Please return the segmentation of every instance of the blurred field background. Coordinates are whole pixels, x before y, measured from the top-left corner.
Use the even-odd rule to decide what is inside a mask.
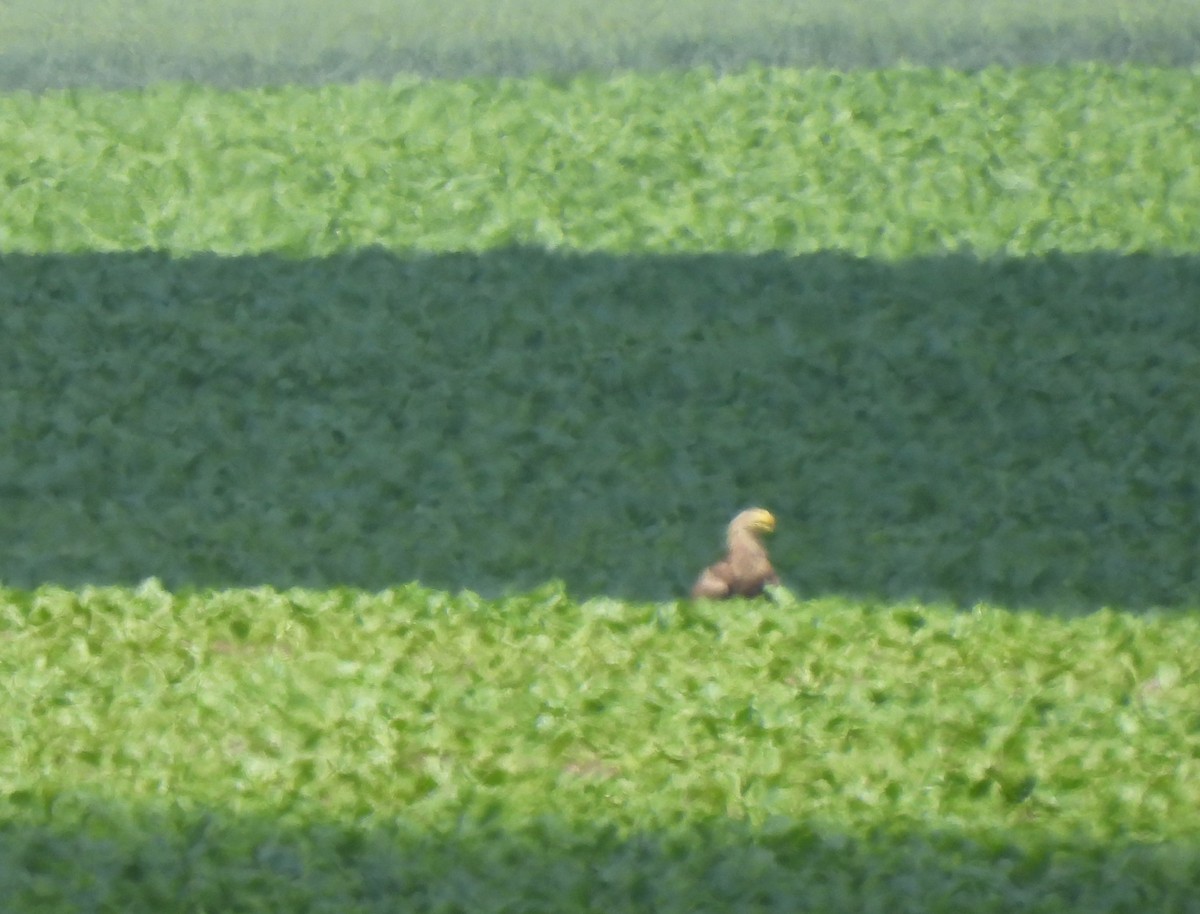
[[[0,1],[0,753],[0,909],[18,914],[98,912],[792,912],[1188,912],[1200,897],[1200,662],[1197,658],[1200,426],[1200,6],[1193,0],[634,2]],[[733,510],[758,501],[781,518],[772,553],[792,593],[739,606],[679,601]]]
[[[1192,0],[1077,2],[1073,0],[853,0],[808,0],[690,0],[680,3],[615,0],[597,4],[576,0],[446,0],[442,2],[226,0],[190,3],[173,0],[16,0],[0,5],[0,90],[77,86],[126,87],[161,81],[193,81],[225,86],[388,80],[402,73],[449,78],[547,73],[680,70],[704,66],[726,72],[751,65],[853,69],[915,65],[966,69],[1094,62],[1184,66],[1200,61],[1200,7]]]

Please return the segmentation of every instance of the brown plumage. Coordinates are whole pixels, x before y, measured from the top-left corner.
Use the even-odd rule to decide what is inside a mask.
[[[752,597],[761,594],[767,584],[777,584],[779,579],[772,566],[767,551],[760,538],[761,534],[774,532],[776,519],[770,512],[760,508],[752,508],[740,512],[729,524],[727,532],[727,554],[722,560],[704,570],[693,586],[691,593],[693,598],[723,599],[738,596]]]

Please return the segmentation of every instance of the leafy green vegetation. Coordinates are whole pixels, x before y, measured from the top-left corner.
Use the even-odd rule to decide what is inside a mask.
[[[1048,65],[1087,61],[1183,66],[1200,63],[1200,11],[1192,0],[988,0],[805,0],[739,0],[733,12],[727,0],[692,0],[656,4],[633,0],[605,0],[602,6],[578,0],[442,0],[437,4],[372,0],[345,0],[336,5],[310,0],[216,0],[191,5],[173,0],[10,0],[0,7],[0,86],[9,89],[95,85],[113,88],[170,80],[235,86],[389,79],[406,74],[447,77],[681,70],[707,66],[730,71],[758,65],[798,68],[880,68],[917,65],[975,69],[986,66]]]
[[[1197,625],[1200,492],[1195,482],[1200,351],[1200,96],[1194,71],[1087,67],[1009,71],[749,72],[338,86],[229,92],[181,86],[0,96],[0,430],[0,898],[10,911],[472,911],[1186,912],[1197,908]],[[674,599],[715,552],[730,514],[758,502],[780,517],[771,553],[789,588],[776,603],[695,604]]]
[[[5,709],[0,755],[0,871],[8,910],[552,911],[861,910],[881,905],[895,911],[1186,911],[1195,905],[1198,765],[1196,619],[1102,613],[1066,620],[980,607],[970,614],[916,604],[873,607],[839,601],[705,605],[570,600],[555,586],[495,602],[408,586],[379,593],[262,589],[173,595],[151,580],[137,589],[5,591],[0,598],[0,671]]]
[[[643,253],[841,251],[891,259],[952,250],[1016,255],[1092,251],[1194,252],[1200,248],[1200,150],[1194,126],[1200,118],[1200,76],[1190,71],[1086,67],[1024,71],[990,70],[971,75],[925,70],[854,74],[760,70],[717,78],[703,71],[672,76],[379,84],[226,93],[202,87],[171,86],[131,93],[73,92],[0,96],[0,114],[9,128],[0,140],[9,192],[0,243],[6,251],[158,250],[231,254],[272,251],[307,257],[376,245],[396,251],[477,251],[512,245]]]
[[[573,593],[656,599],[678,594],[718,546],[722,526],[737,508],[763,502],[782,520],[773,551],[786,580],[801,593],[1034,605],[1044,609],[1197,605],[1200,492],[1196,487],[1200,270],[1200,91],[1189,72],[1090,68],[966,74],[920,71],[849,75],[760,71],[740,75],[418,84],[228,93],[196,88],[0,97],[6,212],[0,231],[0,350],[6,378],[0,398],[3,574],[10,584],[113,582],[381,586],[411,580],[496,594],[562,578]]]

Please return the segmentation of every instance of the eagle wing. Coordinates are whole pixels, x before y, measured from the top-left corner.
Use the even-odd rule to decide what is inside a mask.
[[[691,591],[692,598],[723,599],[738,596],[754,597],[762,593],[766,585],[779,583],[779,577],[764,555],[755,557],[740,567],[736,553],[705,569],[697,579]]]
[[[705,569],[696,581],[691,591],[692,598],[723,599],[731,596],[731,587],[732,571],[727,560],[715,564]]]

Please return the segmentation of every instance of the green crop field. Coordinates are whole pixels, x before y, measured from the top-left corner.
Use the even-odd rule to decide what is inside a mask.
[[[981,607],[971,613],[913,605],[871,607],[840,600],[729,605],[571,600],[553,585],[507,601],[448,595],[411,585],[381,592],[234,590],[174,596],[152,581],[136,589],[7,591],[0,598],[0,675],[4,684],[4,772],[0,779],[0,889],[9,911],[610,911],[1195,912],[1200,872],[1195,843],[1200,797],[1196,619],[1109,612],[1066,620]]]
[[[775,556],[799,592],[1075,609],[1196,605],[1200,499],[1196,484],[1200,271],[1200,80],[1194,72],[1086,67],[1028,71],[738,74],[399,84],[234,92],[176,86],[116,94],[82,91],[0,97],[6,209],[0,228],[0,326],[4,573],[10,584],[134,582],[151,575],[176,585],[384,586],[407,579],[494,595],[561,578],[574,594],[660,599],[679,593],[719,544],[721,526],[736,509],[761,501],[782,518]]]
[[[1137,65],[844,71],[719,66],[702,70],[437,80],[417,72],[385,82],[225,89],[182,83],[58,90],[26,68],[0,102],[0,696],[0,909],[17,912],[141,912],[1200,911],[1200,720],[1197,705],[1200,508],[1200,70]],[[762,503],[780,518],[771,551],[786,586],[767,600],[713,605],[680,600],[735,510]]]

